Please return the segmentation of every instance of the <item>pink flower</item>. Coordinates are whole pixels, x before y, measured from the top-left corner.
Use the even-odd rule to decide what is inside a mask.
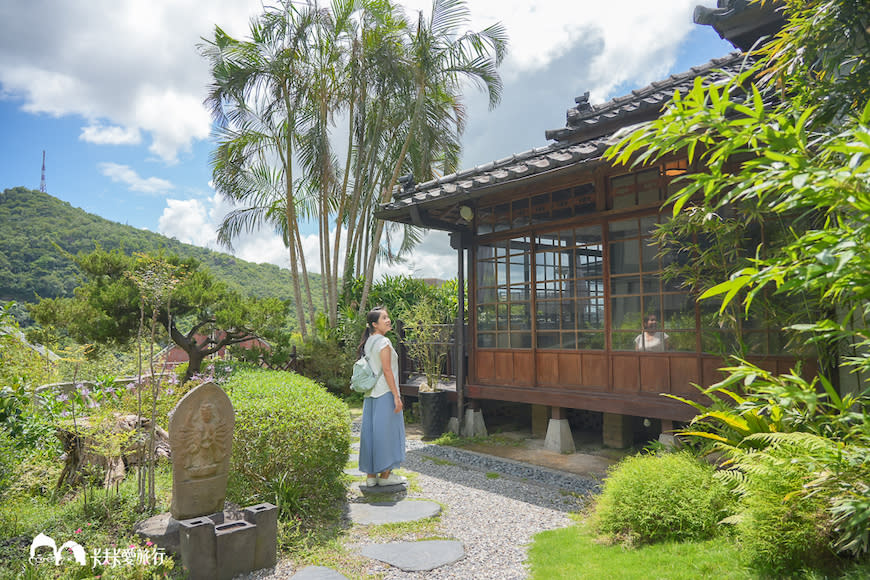
[[[82,533],[82,528],[79,528],[73,533],[77,534]]]
[[[131,544],[127,547],[131,548],[135,548],[136,546],[135,544]]]
[[[145,545],[149,547],[153,545],[154,545],[152,541],[148,540],[146,540]]]

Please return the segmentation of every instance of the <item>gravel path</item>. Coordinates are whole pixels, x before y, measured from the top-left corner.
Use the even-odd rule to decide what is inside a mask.
[[[367,573],[389,579],[481,579],[504,580],[525,578],[527,573],[524,563],[532,536],[541,531],[572,525],[568,514],[582,509],[589,493],[597,491],[597,482],[583,477],[450,447],[442,447],[415,440],[407,440],[407,460],[401,468],[418,473],[416,480],[421,491],[408,492],[407,498],[422,498],[441,503],[445,508],[441,515],[436,534],[442,538],[459,540],[465,545],[466,556],[458,562],[427,572],[406,572],[372,559]],[[275,569],[259,571],[245,577],[250,579],[289,578],[293,572],[292,561],[281,561]],[[347,537],[348,547],[368,542],[364,527],[354,526]]]

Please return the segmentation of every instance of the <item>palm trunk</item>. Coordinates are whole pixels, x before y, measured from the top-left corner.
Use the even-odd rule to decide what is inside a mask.
[[[309,311],[309,320],[312,325],[314,325],[314,323],[316,312],[311,293],[309,277],[304,259],[300,261],[303,276],[303,280]],[[297,227],[295,240],[299,247],[300,254],[304,256],[304,251],[302,247],[302,241]]]
[[[402,165],[414,134],[414,130],[422,113],[425,96],[425,83],[419,81],[417,99],[413,116],[408,127],[408,132],[396,162],[388,185],[383,191],[380,198],[380,204],[387,203],[397,182]],[[372,248],[368,260],[364,276],[364,283],[360,306],[359,315],[366,313],[365,308],[376,264],[377,252],[384,227],[383,220],[377,219],[371,244]]]

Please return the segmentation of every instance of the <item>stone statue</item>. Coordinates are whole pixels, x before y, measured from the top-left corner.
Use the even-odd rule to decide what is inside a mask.
[[[211,383],[205,383],[193,389],[182,398],[171,413],[169,424],[169,434],[173,467],[173,493],[171,511],[173,518],[180,520],[213,514],[223,511],[232,444],[232,434],[234,426],[234,411],[227,395],[221,388]]]

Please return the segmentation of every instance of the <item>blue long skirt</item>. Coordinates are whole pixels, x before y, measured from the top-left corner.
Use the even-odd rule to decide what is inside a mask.
[[[393,396],[389,393],[377,398],[368,397],[364,399],[360,439],[359,466],[360,471],[367,474],[376,474],[399,467],[405,457],[405,435],[403,413],[394,413],[395,408]]]

